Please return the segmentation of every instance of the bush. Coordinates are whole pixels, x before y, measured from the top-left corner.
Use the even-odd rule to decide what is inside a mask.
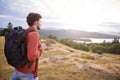
[[[65,38],[60,40],[59,41],[59,42],[68,46],[72,47],[74,43],[73,42],[71,39]]]
[[[90,49],[92,52],[101,54],[106,51],[106,48],[104,46],[97,44],[92,44],[90,47]]]
[[[47,39],[48,38],[53,39],[57,41],[57,37],[53,35],[48,35]]]
[[[82,43],[77,43],[74,48],[77,49],[87,51],[89,51],[89,49],[87,45]]]
[[[82,43],[73,42],[73,40],[66,38],[65,39],[61,39],[59,42],[70,47],[81,50],[87,51],[91,51],[95,53],[101,54],[106,52],[109,53],[114,53],[112,54],[116,53],[114,54],[120,54],[120,43],[92,43],[88,44]]]
[[[89,51],[89,49],[86,44],[85,44],[74,42],[70,39],[66,38],[64,39],[62,39],[58,42],[62,42],[61,43],[71,47],[77,49],[87,51]]]
[[[11,30],[6,28],[0,31],[0,36],[5,36],[5,32],[9,30]]]
[[[111,53],[120,54],[120,44],[113,44],[113,45],[109,47],[109,52]]]

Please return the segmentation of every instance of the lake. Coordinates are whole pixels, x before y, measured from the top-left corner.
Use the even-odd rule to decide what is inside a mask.
[[[104,41],[107,42],[111,42],[115,39],[109,39],[103,38],[105,39],[101,38],[103,39],[99,38],[82,38],[82,39],[78,41],[79,40],[73,40],[76,42],[80,42],[84,43],[82,42],[91,43],[103,43]]]

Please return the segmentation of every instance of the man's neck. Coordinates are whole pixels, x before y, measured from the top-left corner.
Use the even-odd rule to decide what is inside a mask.
[[[30,29],[37,31],[37,30],[36,26],[29,26],[29,30]]]
[[[33,28],[36,32],[38,30],[36,26],[34,25],[30,27],[34,27]]]

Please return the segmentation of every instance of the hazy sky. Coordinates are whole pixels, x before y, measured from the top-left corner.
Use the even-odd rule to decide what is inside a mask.
[[[81,30],[99,32],[114,32],[119,33],[120,31],[120,0],[0,0],[0,26],[2,27],[6,26],[9,21],[13,23],[14,26],[16,26],[20,25],[25,27],[25,28],[27,27],[26,20],[26,16],[27,16],[29,12],[37,12],[41,14],[43,16],[42,21],[42,28],[49,28],[66,29],[70,29]]]

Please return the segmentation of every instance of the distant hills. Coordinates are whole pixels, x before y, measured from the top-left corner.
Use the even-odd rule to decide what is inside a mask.
[[[69,38],[75,40],[80,40],[82,38],[98,38],[103,39],[101,38],[109,39],[113,39],[115,36],[116,38],[116,36],[117,35],[113,35],[101,33],[95,32],[91,32],[79,30],[64,30],[66,29],[61,30],[53,29],[54,30],[50,29],[49,30],[47,29],[42,29],[38,32],[43,36],[54,35],[58,37],[56,38]],[[0,30],[3,30],[5,28],[0,27]],[[118,37],[120,38],[120,36],[118,36],[117,37]]]
[[[79,30],[47,30],[43,29],[39,31],[41,35],[46,36],[51,35],[49,34],[57,36],[59,38],[70,38],[76,40],[80,40],[80,38],[100,38],[113,39],[115,37],[117,36],[116,35],[112,35],[100,33],[94,32],[90,32]],[[118,36],[116,37],[120,37],[120,36]]]

